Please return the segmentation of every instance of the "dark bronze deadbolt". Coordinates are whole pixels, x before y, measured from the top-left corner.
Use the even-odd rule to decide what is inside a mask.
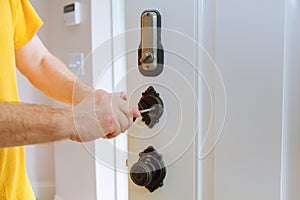
[[[153,110],[149,112],[146,112],[142,113],[141,112],[142,120],[149,128],[153,128],[155,124],[157,124],[163,113],[164,107],[164,105],[162,100],[160,97],[159,93],[157,93],[155,89],[151,86],[146,90],[146,91],[142,93],[142,96],[138,104],[138,109],[140,110],[144,110],[148,109],[153,108]]]

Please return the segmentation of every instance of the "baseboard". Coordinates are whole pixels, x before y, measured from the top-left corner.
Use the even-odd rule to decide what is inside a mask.
[[[32,185],[33,190],[37,200],[53,200],[53,199],[55,195],[55,183],[49,183],[42,182],[38,183],[31,183]]]
[[[64,199],[56,195],[54,196],[54,200],[64,200]]]

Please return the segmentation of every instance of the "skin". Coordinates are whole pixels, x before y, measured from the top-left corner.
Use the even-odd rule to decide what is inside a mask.
[[[30,42],[21,48],[15,51],[17,68],[22,72],[35,87],[54,100],[70,105],[68,108],[60,109],[42,105],[21,103],[0,102],[0,148],[52,142],[69,139],[80,142],[86,142],[101,138],[113,138],[125,131],[132,125],[132,118],[140,115],[139,111],[134,107],[129,105],[125,93],[108,93],[102,90],[94,90],[79,80],[62,62],[51,54],[36,35],[35,35]]]

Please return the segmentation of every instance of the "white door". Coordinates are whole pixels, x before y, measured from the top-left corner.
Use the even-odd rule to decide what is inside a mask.
[[[159,93],[164,103],[164,111],[162,117],[156,125],[151,129],[146,126],[138,119],[134,127],[128,132],[129,150],[129,171],[139,158],[139,153],[151,145],[163,155],[167,174],[164,180],[164,185],[151,193],[147,188],[136,185],[133,181],[129,179],[129,200],[158,200],[181,199],[193,200],[197,199],[206,200],[255,199],[264,200],[279,199],[280,181],[281,122],[282,116],[282,80],[283,62],[284,0],[248,1],[223,0],[181,1],[177,0],[171,1],[137,1],[127,0],[126,4],[127,56],[127,73],[128,93],[132,102],[138,104],[143,92],[151,85]],[[160,76],[148,77],[141,74],[138,67],[138,50],[141,40],[141,16],[144,11],[157,9],[161,13],[162,29],[162,42],[164,49],[164,67]],[[207,56],[200,57],[203,53],[197,44],[200,35],[202,39],[203,45],[213,57],[218,67],[213,69],[214,65]],[[218,69],[219,69],[226,87],[227,103],[223,92],[224,88]],[[226,122],[223,128],[223,121],[224,113],[226,113]],[[198,127],[198,114],[200,118],[200,127]],[[217,140],[217,146],[210,152]],[[200,129],[201,137],[196,137]],[[198,157],[202,159],[198,166]],[[207,129],[210,134],[205,136]]]
[[[155,191],[151,191],[145,187],[137,185],[130,179],[129,182],[129,200],[148,200],[167,199],[179,200],[186,199],[191,200],[196,198],[197,164],[197,116],[197,76],[199,76],[197,68],[197,1],[192,0],[184,1],[179,0],[167,1],[138,1],[128,0],[126,3],[126,24],[127,38],[126,42],[127,48],[127,72],[128,94],[132,103],[138,104],[144,92],[151,86],[154,88],[163,102],[163,113],[157,124],[150,128],[140,119],[136,120],[134,127],[130,129],[128,133],[129,149],[129,160],[128,164],[129,170],[132,169],[133,164],[137,162],[139,158],[139,153],[143,151],[149,146],[153,146],[161,155],[166,168],[166,176],[164,180],[159,181],[159,184],[163,182],[163,186],[158,188],[154,186]],[[138,64],[139,59],[138,50],[142,37],[153,37],[159,29],[153,29],[151,34],[147,33],[144,34],[140,31],[150,31],[141,29],[141,16],[144,11],[149,11],[149,17],[155,8],[154,15],[160,13],[161,17],[161,41],[164,51],[164,60],[162,72],[158,75],[150,76],[145,76],[139,71]],[[136,178],[142,180],[148,173],[142,175]],[[155,179],[155,176],[149,172],[148,175]],[[158,20],[158,14],[153,19]],[[158,23],[153,23],[154,27]]]

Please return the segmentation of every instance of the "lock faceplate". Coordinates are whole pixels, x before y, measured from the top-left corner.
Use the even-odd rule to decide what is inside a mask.
[[[142,118],[142,120],[149,128],[153,128],[159,121],[163,114],[164,106],[162,99],[160,98],[160,94],[156,92],[156,91],[151,85],[146,91],[142,93],[142,96],[138,104],[138,106],[139,110],[143,110],[152,108],[156,108],[153,111],[147,112],[141,114]]]
[[[142,13],[141,20],[141,41],[138,52],[138,64],[140,73],[146,76],[158,76],[162,72],[164,63],[164,52],[163,47],[161,43],[161,16],[158,10],[147,10]]]

